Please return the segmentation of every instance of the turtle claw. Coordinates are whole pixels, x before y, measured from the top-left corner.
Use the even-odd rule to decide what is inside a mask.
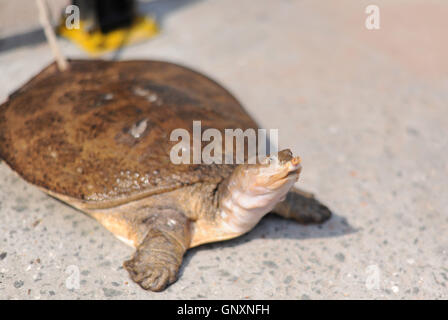
[[[298,210],[302,210],[292,216],[294,220],[295,220],[299,223],[304,224],[320,224],[326,221],[331,217],[332,213],[328,207],[316,201],[315,203],[311,203],[307,208],[309,210],[304,210],[301,208]]]
[[[150,264],[140,261],[135,261],[138,259],[134,258],[132,260],[125,261],[123,265],[129,273],[132,280],[139,284],[143,289],[154,291],[156,292],[164,290],[169,284],[173,283],[176,279],[176,269],[169,266],[163,265],[154,265]]]
[[[143,280],[139,283],[141,287],[147,290],[156,291],[160,291],[164,289],[168,284],[169,280],[169,274],[167,270],[165,269],[159,269],[155,268],[157,269],[152,269],[148,277]]]
[[[278,214],[286,218],[292,219],[302,224],[319,224],[324,222],[331,218],[332,214],[330,209],[315,198],[313,194],[305,192],[301,190],[293,188],[287,195],[285,201],[278,203],[274,210]]]

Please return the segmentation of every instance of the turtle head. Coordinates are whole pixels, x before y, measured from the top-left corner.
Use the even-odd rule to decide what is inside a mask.
[[[277,154],[268,156],[253,168],[249,168],[249,171],[254,171],[249,175],[253,176],[252,181],[248,181],[248,185],[250,185],[255,192],[257,190],[262,193],[277,192],[284,187],[288,189],[298,180],[301,169],[301,161],[300,157],[294,157],[292,153],[289,149],[285,149]]]
[[[220,205],[222,211],[222,215],[226,226],[238,233],[243,233],[249,231],[262,217],[273,209],[276,204],[284,199],[291,188],[298,179],[301,170],[300,157],[294,157],[290,150],[286,149],[275,155],[271,155],[267,157],[255,164],[244,164],[236,168],[226,184],[226,188],[223,194]]]
[[[240,166],[233,175],[234,182],[239,185],[245,194],[254,196],[270,198],[274,201],[278,198],[279,201],[298,179],[301,170],[300,157],[294,157],[292,153],[289,149],[285,149],[277,154],[273,154],[264,158],[256,164],[248,164]]]

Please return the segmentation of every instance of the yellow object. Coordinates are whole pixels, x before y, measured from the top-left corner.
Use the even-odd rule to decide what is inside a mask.
[[[80,21],[80,29],[66,29],[65,20],[61,23],[58,29],[59,34],[67,38],[72,41],[92,55],[98,55],[106,52],[115,50],[123,46],[145,40],[152,37],[158,33],[158,28],[154,19],[149,17],[137,17],[131,27],[118,29],[111,31],[107,33],[103,33],[99,30],[88,32],[85,28],[85,23]]]

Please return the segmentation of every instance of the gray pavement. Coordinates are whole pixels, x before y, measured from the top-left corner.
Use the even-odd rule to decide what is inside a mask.
[[[306,299],[448,299],[448,59],[448,2],[441,0],[376,0],[381,16],[381,30],[367,30],[364,25],[366,7],[371,1],[220,0],[188,1],[161,0],[141,6],[160,14],[163,32],[151,41],[126,48],[105,58],[128,59],[161,59],[183,64],[209,75],[230,89],[262,127],[279,129],[281,146],[290,148],[302,157],[304,168],[298,186],[316,194],[336,215],[323,226],[303,226],[275,217],[267,217],[249,234],[234,240],[202,246],[188,252],[178,281],[162,293],[146,292],[131,281],[121,264],[133,251],[90,218],[51,198],[16,176],[4,163],[0,163],[0,299],[7,299]],[[33,1],[0,1],[1,37],[9,39],[7,51],[0,43],[0,102],[52,60],[48,45],[38,41],[28,46],[19,45],[14,36],[37,28]],[[60,41],[62,49],[68,57],[87,57],[69,42]],[[65,1],[51,1],[61,7]]]

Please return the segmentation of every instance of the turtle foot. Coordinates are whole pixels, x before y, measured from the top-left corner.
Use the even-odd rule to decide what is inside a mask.
[[[129,273],[132,280],[139,284],[143,289],[149,290],[157,292],[164,290],[168,285],[176,281],[177,269],[173,266],[159,264],[161,265],[152,264],[147,261],[143,261],[137,256],[132,259],[125,261],[123,265]]]

